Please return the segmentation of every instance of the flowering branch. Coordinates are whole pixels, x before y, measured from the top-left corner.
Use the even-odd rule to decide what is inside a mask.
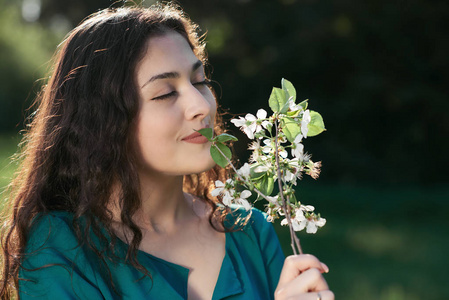
[[[315,233],[318,228],[325,225],[326,220],[316,213],[313,206],[300,204],[295,195],[294,190],[298,179],[302,179],[302,174],[310,175],[314,179],[318,178],[322,162],[312,162],[310,154],[305,153],[302,140],[319,134],[325,130],[323,119],[319,113],[307,109],[308,99],[296,104],[296,90],[288,80],[282,79],[282,88],[274,88],[269,99],[269,105],[274,114],[268,118],[265,110],[259,109],[256,116],[250,114],[230,121],[242,130],[253,141],[248,148],[253,151],[249,161],[238,170],[231,162],[232,152],[224,143],[231,141],[238,141],[235,137],[225,133],[215,137],[212,128],[202,129],[198,131],[212,142],[211,155],[215,162],[222,167],[231,166],[235,173],[233,177],[229,179],[224,183],[219,180],[215,181],[216,189],[211,192],[213,197],[220,196],[224,205],[241,204],[248,210],[252,207],[247,199],[253,191],[258,195],[257,199],[262,198],[267,201],[266,208],[269,221],[285,216],[280,225],[288,225],[290,229],[291,243],[294,254],[303,253],[296,232],[306,229],[307,233]],[[276,180],[279,190],[278,195],[272,195],[274,188]],[[291,149],[291,158],[288,157],[287,149]],[[239,192],[238,186],[248,188]]]
[[[282,179],[281,169],[279,162],[279,149],[278,138],[279,134],[278,127],[278,123],[279,122],[275,121],[275,133],[276,131],[275,140],[275,150],[276,166],[278,179],[279,194],[281,198],[282,203],[282,207],[290,230],[291,241],[291,245],[293,252],[295,255],[299,253],[302,254],[302,249],[299,240],[294,232],[293,227],[291,220],[290,207],[286,205],[288,204],[284,196],[282,183],[280,179]],[[289,197],[288,200],[289,203]]]
[[[242,182],[245,182],[245,179],[241,176],[236,168],[229,158],[217,147],[217,149],[221,155],[225,157],[229,165],[231,166],[235,173]],[[260,196],[265,199],[265,200],[270,201],[270,199],[256,188],[252,186],[252,190],[255,192]],[[214,144],[212,145],[216,147]]]

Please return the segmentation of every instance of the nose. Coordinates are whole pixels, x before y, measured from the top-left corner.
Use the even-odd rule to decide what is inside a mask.
[[[189,93],[186,93],[185,106],[185,113],[186,119],[191,120],[199,118],[201,120],[210,115],[211,111],[215,109],[215,100],[213,95],[211,91],[205,86],[198,88],[192,85],[189,89]]]

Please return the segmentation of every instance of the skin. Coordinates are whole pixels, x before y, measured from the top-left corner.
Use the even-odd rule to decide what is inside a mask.
[[[192,51],[186,40],[178,33],[171,32],[164,35],[150,38],[147,44],[147,51],[137,68],[136,74],[138,87],[140,91],[140,109],[137,128],[137,140],[140,153],[139,176],[141,180],[144,215],[146,219],[154,221],[159,219],[163,222],[174,222],[177,217],[176,213],[183,213],[184,205],[179,206],[178,200],[185,198],[182,188],[183,175],[203,172],[213,167],[214,163],[209,152],[211,144],[207,142],[202,144],[191,143],[185,140],[191,134],[204,127],[213,127],[216,110],[216,104],[213,94],[205,83],[204,68]]]
[[[189,299],[211,299],[225,253],[225,234],[214,230],[209,223],[210,208],[202,201],[183,192],[183,176],[187,174],[198,173],[208,170],[215,165],[210,155],[211,143],[191,143],[187,138],[197,130],[207,127],[213,127],[216,111],[216,101],[205,81],[203,65],[194,54],[186,40],[179,33],[169,32],[167,34],[150,38],[147,43],[147,51],[137,67],[136,74],[137,83],[140,93],[140,108],[137,127],[137,141],[140,152],[139,176],[141,184],[142,208],[134,217],[136,222],[143,232],[143,240],[140,246],[141,250],[163,259],[190,269],[188,287]],[[127,233],[122,231],[122,237]]]
[[[291,300],[295,299],[300,300],[315,300],[319,299],[318,292],[320,293],[321,300],[333,300],[334,296],[333,292],[329,290],[328,286],[322,274],[323,273],[329,273],[329,268],[325,264],[321,262],[314,256],[306,254],[301,255],[293,255],[286,258],[275,294],[275,300]]]
[[[133,217],[143,233],[143,239],[139,249],[155,256],[190,269],[188,284],[189,299],[211,299],[225,253],[225,233],[215,231],[209,223],[208,218],[211,211],[203,201],[183,192],[183,175],[203,172],[213,167],[214,163],[210,156],[210,142],[191,143],[187,138],[196,130],[206,127],[213,127],[216,110],[216,102],[205,81],[204,70],[185,39],[176,32],[168,32],[163,35],[150,38],[147,44],[147,51],[137,67],[136,77],[140,95],[140,108],[137,127],[137,142],[140,153],[139,174],[141,186],[142,207]],[[285,262],[275,296],[277,300],[290,299],[317,299],[316,291],[321,291],[321,298],[325,300],[334,298],[321,274],[327,271],[327,267],[312,256],[301,255],[288,257]],[[126,230],[119,222],[120,209],[115,208],[115,227],[118,237],[125,240],[128,234]]]

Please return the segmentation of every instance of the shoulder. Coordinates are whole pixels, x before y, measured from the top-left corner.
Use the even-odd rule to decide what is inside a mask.
[[[52,246],[53,248],[58,246],[64,247],[76,241],[76,235],[72,225],[73,221],[73,214],[61,211],[54,211],[44,214],[39,214],[32,220],[27,240],[26,252],[33,252],[39,250],[39,248]]]
[[[40,268],[47,265],[72,263],[80,259],[81,249],[78,239],[72,224],[73,215],[67,212],[49,212],[49,213],[37,215],[32,221],[26,243],[23,260],[23,267],[30,269]]]
[[[63,211],[51,211],[46,213],[40,213],[35,216],[31,222],[31,231],[42,230],[57,224],[61,225],[66,224],[68,225],[72,223],[73,219],[73,214],[69,212]]]
[[[37,298],[42,299],[96,299],[100,298],[98,287],[99,281],[97,261],[92,252],[81,246],[73,227],[73,215],[67,212],[50,212],[45,214],[39,214],[32,220],[25,250],[19,271],[19,293],[21,299]]]
[[[67,212],[53,211],[45,214],[39,214],[32,220],[32,224],[28,235],[22,263],[21,275],[26,278],[37,277],[44,275],[47,276],[58,274],[60,275],[61,269],[64,269],[70,273],[77,269],[84,270],[91,269],[91,264],[96,260],[90,248],[85,246],[78,237],[73,226],[73,214]]]

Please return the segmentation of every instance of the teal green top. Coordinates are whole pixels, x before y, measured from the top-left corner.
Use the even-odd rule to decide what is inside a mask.
[[[28,241],[23,266],[19,273],[19,289],[20,299],[158,299],[187,299],[187,286],[189,269],[161,259],[142,251],[138,251],[138,260],[150,273],[153,279],[142,277],[142,273],[125,261],[125,255],[128,245],[117,239],[117,254],[120,259],[106,261],[110,274],[105,270],[104,266],[93,252],[86,247],[79,246],[72,225],[72,213],[58,211],[39,218],[31,231]],[[250,221],[239,231],[226,233],[226,250],[212,299],[273,299],[275,290],[283,264],[284,258],[279,242],[271,223],[267,222],[265,214],[253,208]],[[117,294],[111,286],[111,279],[115,286]],[[242,209],[238,209],[239,213],[247,213]]]

